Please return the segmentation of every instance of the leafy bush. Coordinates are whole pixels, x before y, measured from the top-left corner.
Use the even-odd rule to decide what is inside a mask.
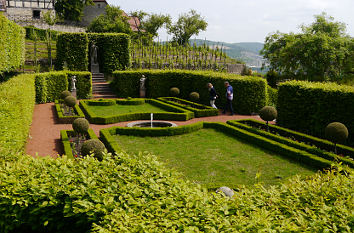
[[[175,87],[171,87],[173,88],[170,88],[170,95],[173,97],[175,97],[179,95],[180,93],[180,92],[179,88]]]
[[[64,100],[65,105],[67,105],[67,106],[72,108],[76,105],[77,99],[73,96],[67,96]]]
[[[278,90],[269,86],[268,87],[268,105],[275,107],[277,106],[278,92]]]
[[[21,75],[14,77],[7,81],[0,84],[0,162],[2,157],[13,156],[18,153],[23,153],[28,138],[30,126],[32,121],[32,115],[35,103],[35,98],[34,79],[33,75]]]
[[[195,92],[191,92],[189,95],[189,98],[193,101],[195,102],[199,100],[200,96],[199,93]]]
[[[15,70],[24,64],[25,58],[25,30],[20,26],[13,22],[9,20],[0,12],[0,75],[5,72],[9,72]]]
[[[60,99],[64,100],[66,97],[71,96],[71,92],[70,92],[67,90],[66,90],[62,92],[60,96]]]
[[[277,115],[277,111],[274,107],[270,106],[266,106],[262,108],[259,113],[260,118],[268,123],[268,121],[274,121],[272,120],[276,119]]]
[[[111,87],[119,97],[126,97],[130,96],[135,97],[139,97],[139,81],[142,75],[146,76],[147,97],[152,98],[170,96],[170,88],[178,86],[180,89],[180,98],[185,99],[189,99],[189,93],[195,91],[200,94],[200,102],[206,105],[209,105],[209,93],[205,85],[210,82],[214,84],[215,89],[219,92],[225,91],[224,81],[229,81],[234,89],[234,97],[233,106],[236,111],[241,114],[249,114],[254,112],[258,112],[261,108],[265,106],[267,101],[267,85],[265,79],[257,77],[248,77],[231,74],[216,72],[188,71],[182,70],[175,70],[169,71],[163,70],[140,70],[136,71],[117,71],[113,73],[113,79],[111,83]],[[217,100],[220,104],[226,102],[226,98],[225,95],[221,95]]]
[[[354,113],[354,87],[339,85],[332,83],[313,83],[301,81],[291,81],[280,84],[279,88],[277,109],[278,113],[277,123],[281,126],[323,138],[325,137],[324,130],[327,125],[332,122],[340,122],[344,124],[348,127],[349,133],[348,144],[354,145],[354,131],[354,125],[352,121]]]
[[[84,118],[77,118],[79,119],[75,119],[72,124],[73,130],[79,135],[83,135],[87,134],[87,132],[89,129],[90,125],[88,121]]]
[[[61,130],[60,133],[61,142],[62,142],[64,150],[64,155],[65,155],[69,158],[74,158],[74,156],[71,143],[69,138],[76,137],[76,133],[72,130]],[[98,138],[92,129],[88,129],[86,136],[86,139],[98,139]]]
[[[348,131],[347,127],[343,124],[339,122],[333,122],[329,124],[328,124],[325,130],[325,134],[326,138],[336,144],[337,143],[339,143],[344,144],[348,136]]]
[[[100,140],[96,139],[90,139],[86,141],[85,141],[82,146],[81,149],[81,153],[83,156],[87,156],[88,155],[93,154],[95,158],[96,158],[100,161],[102,161],[103,157],[103,154],[105,150],[106,149],[104,145]]]

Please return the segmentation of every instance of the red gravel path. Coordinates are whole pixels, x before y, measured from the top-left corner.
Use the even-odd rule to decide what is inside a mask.
[[[33,156],[46,156],[57,157],[58,154],[63,154],[63,149],[60,140],[60,130],[72,130],[71,124],[58,124],[57,117],[56,118],[55,108],[53,103],[49,103],[47,104],[39,104],[35,106],[34,110],[32,123],[30,131],[30,135],[26,147],[26,153]],[[220,122],[225,122],[229,120],[244,119],[252,118],[255,119],[261,119],[257,116],[241,115],[228,116],[230,115],[220,115],[211,117],[195,118],[188,121],[171,121],[178,125],[182,125],[194,123],[199,121]],[[98,137],[100,129],[115,126],[124,126],[129,122],[122,122],[114,124],[106,125],[101,125],[91,124],[90,126]]]

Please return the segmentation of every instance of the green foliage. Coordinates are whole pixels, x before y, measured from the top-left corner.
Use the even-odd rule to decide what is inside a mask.
[[[190,92],[197,91],[200,95],[200,101],[202,104],[209,105],[209,93],[205,86],[208,82],[213,83],[217,92],[221,93],[225,90],[224,81],[229,81],[234,89],[234,97],[233,106],[236,112],[243,114],[249,114],[257,111],[266,105],[267,97],[267,85],[265,79],[257,77],[248,77],[231,74],[211,72],[176,70],[172,71],[150,70],[140,70],[136,71],[118,71],[113,73],[113,79],[111,83],[111,87],[119,97],[128,97],[126,96],[138,97],[139,91],[139,80],[143,74],[147,79],[146,83],[147,91],[147,97],[152,98],[170,96],[170,88],[178,86],[181,89],[180,98],[188,100]],[[220,94],[220,98],[217,99],[216,105],[223,105],[226,100],[226,96]]]
[[[277,115],[277,111],[274,107],[270,106],[266,106],[264,107],[260,110],[259,115],[260,116],[262,120],[267,121],[268,124],[268,121],[274,121],[272,120],[276,119]]]
[[[349,132],[354,132],[354,126],[352,123],[354,112],[354,88],[349,86],[339,85],[332,83],[313,83],[301,81],[291,81],[283,83],[279,86],[277,107],[278,113],[277,123],[281,126],[312,135],[324,138],[324,130],[327,125],[332,122],[341,122],[348,127]],[[354,133],[349,133],[348,141],[350,145],[354,145]]]
[[[48,31],[44,29],[37,28],[33,26],[26,26],[24,28],[26,32],[26,39],[31,40],[35,40],[35,39],[39,40],[44,41],[47,39],[47,33]],[[53,40],[57,40],[58,35],[62,32],[51,30],[50,29],[51,39]],[[36,35],[33,34],[35,33]]]
[[[74,158],[74,156],[71,143],[70,138],[75,137],[76,137],[76,133],[72,130],[61,130],[60,133],[61,142],[62,142],[64,150],[64,155],[65,155],[69,158]],[[86,139],[98,139],[98,138],[92,129],[88,129],[88,130],[85,136]]]
[[[30,127],[32,120],[32,115],[35,102],[34,75],[20,75],[15,77],[14,77],[7,81],[0,84],[0,158],[7,157],[7,156],[11,157],[19,153],[23,153],[28,137]]]
[[[67,90],[66,90],[62,92],[60,96],[60,99],[64,100],[67,96],[71,96],[71,92],[70,92]]]
[[[105,149],[106,149],[104,145],[100,140],[96,139],[89,139],[84,142],[81,148],[81,153],[83,156],[87,156],[91,154],[93,154],[95,158],[96,158],[100,161],[102,161]]]
[[[302,32],[297,34],[293,33],[286,34],[278,32],[267,37],[262,52],[265,58],[269,60],[271,69],[289,76],[293,79],[316,81],[336,81],[342,79],[344,74],[344,68],[347,60],[350,59],[350,50],[351,38],[345,34],[346,29],[344,23],[337,22],[331,17],[329,17],[325,13],[315,16],[315,22],[308,26],[302,26]]]
[[[339,122],[333,122],[329,124],[328,124],[325,129],[325,137],[329,140],[336,144],[339,143],[344,144],[346,141],[348,137],[348,131],[347,127],[343,124]]]
[[[199,93],[197,92],[191,92],[189,95],[190,100],[192,100],[194,102],[198,101],[200,97]]]
[[[277,106],[278,93],[278,89],[273,88],[269,86],[268,87],[268,105],[275,107]]]
[[[71,79],[74,75],[76,78],[77,98],[80,99],[84,99],[91,98],[92,94],[92,73],[90,72],[83,72],[67,71],[68,83],[68,90],[71,90],[71,83],[72,85]]]
[[[114,105],[116,104],[116,100],[112,99],[101,99],[97,100],[91,100],[87,101],[87,104],[93,106],[109,106]]]
[[[72,21],[80,21],[82,16],[83,16],[83,10],[85,6],[93,5],[93,1],[91,0],[56,0],[55,3],[54,8],[57,15],[62,19]]]
[[[65,105],[72,108],[76,105],[77,99],[73,96],[67,96],[64,100]]]
[[[117,99],[116,102],[117,104],[124,105],[141,105],[145,103],[145,99],[139,98],[135,98],[135,99],[127,97],[129,98],[125,99]]]
[[[147,18],[145,20],[144,18],[146,17],[141,17],[142,15],[140,11],[140,14],[135,12],[135,13],[132,14],[132,16],[137,16],[140,20],[141,28],[138,28],[153,38],[155,38],[158,36],[158,32],[163,26],[167,27],[171,22],[171,16],[167,14],[168,15],[156,14],[149,14]]]
[[[74,120],[72,124],[72,127],[76,134],[81,135],[82,135],[86,134],[89,129],[90,125],[88,121],[84,118],[78,118]]]
[[[62,104],[59,104],[59,103],[56,99],[55,103],[55,107],[58,118],[58,122],[61,124],[71,124],[75,119],[80,118],[84,118],[85,116],[81,109],[80,109],[79,105],[75,105],[73,109],[74,115],[64,115],[63,111]]]
[[[173,35],[173,39],[176,43],[180,45],[184,45],[188,44],[190,38],[194,35],[198,35],[201,31],[205,31],[208,25],[208,24],[195,10],[191,10],[186,14],[184,14],[180,15],[178,20],[176,23],[168,25],[167,30],[168,28],[168,33]]]
[[[21,27],[15,23],[9,20],[0,12],[0,77],[3,73],[13,71],[17,69],[24,64],[25,58],[25,30]]]
[[[179,88],[175,87],[171,87],[173,88],[170,88],[170,95],[174,97],[178,96],[180,93],[180,92]]]
[[[88,37],[86,33],[63,33],[59,35],[58,34],[57,45],[56,66],[56,70],[61,70],[65,68],[75,71],[87,71],[89,63],[88,58],[88,43],[89,45]],[[68,67],[63,67],[65,63]]]

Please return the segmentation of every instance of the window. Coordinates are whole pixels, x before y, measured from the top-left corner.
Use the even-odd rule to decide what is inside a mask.
[[[97,7],[100,8],[101,8],[101,4],[97,4]]]
[[[38,10],[33,10],[33,18],[36,19],[40,19],[40,12],[42,11]]]

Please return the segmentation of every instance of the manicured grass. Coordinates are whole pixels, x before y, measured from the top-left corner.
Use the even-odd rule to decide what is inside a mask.
[[[242,184],[246,185],[250,185],[261,182],[265,185],[269,185],[278,183],[285,179],[297,174],[304,176],[314,174],[314,169],[299,164],[274,153],[244,142],[213,129],[203,129],[192,133],[183,135],[167,137],[141,137],[116,135],[116,139],[121,147],[128,152],[133,153],[137,153],[140,151],[149,151],[156,155],[170,167],[173,167],[180,171],[189,179],[198,183],[204,184],[209,187],[214,187],[215,184],[235,187]]]
[[[122,114],[133,113],[144,113],[149,112],[147,113],[166,112],[171,112],[158,107],[148,103],[144,103],[146,104],[138,105],[123,105],[117,104],[109,106],[96,106],[88,105],[88,108],[94,113],[98,116],[110,116]]]

